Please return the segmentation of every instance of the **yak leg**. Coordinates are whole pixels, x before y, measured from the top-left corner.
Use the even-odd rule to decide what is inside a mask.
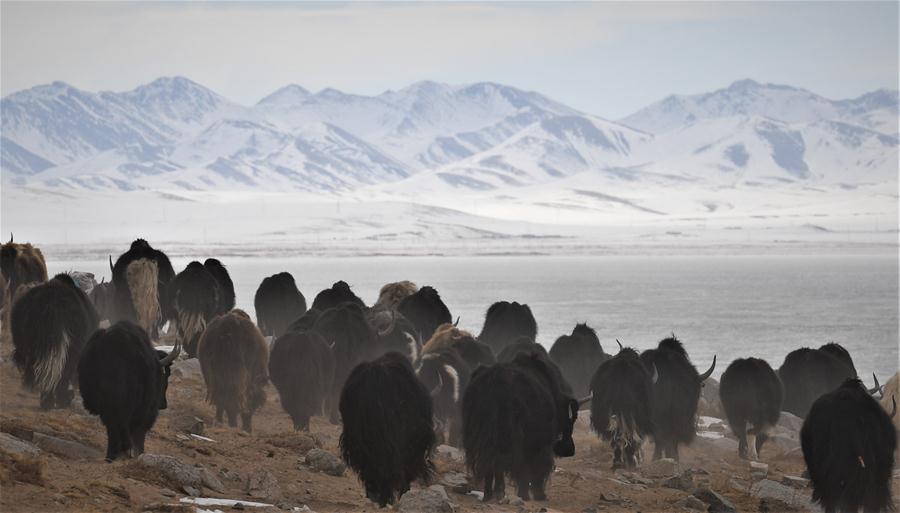
[[[69,382],[61,380],[55,390],[55,408],[65,408],[69,407],[75,395],[74,390],[70,389],[70,385]]]
[[[499,500],[505,497],[505,485],[504,476],[502,471],[495,471],[494,482],[495,480],[494,492],[494,496]]]
[[[119,452],[120,444],[117,426],[114,425],[110,422],[104,422],[106,425],[108,442],[107,445],[106,461],[111,462],[115,460]]]
[[[483,501],[486,502],[490,501],[493,497],[494,476],[492,474],[484,479],[484,490]]]
[[[531,466],[531,473],[530,477],[531,481],[531,490],[533,499],[539,501],[546,501],[545,487],[546,479],[552,471],[554,466],[552,453],[546,452],[538,456]]]
[[[757,433],[755,444],[755,448],[758,456],[762,446],[769,437],[767,433],[763,432]]]
[[[248,433],[252,433],[252,413],[241,413],[242,427],[243,430]]]
[[[748,452],[747,433],[746,424],[743,422],[739,422],[733,429],[739,441],[739,457],[744,459],[748,459]]]
[[[524,468],[516,469],[515,480],[516,480],[517,494],[522,500],[527,501],[530,499],[529,489],[530,487],[530,472],[529,465],[525,464]]]
[[[224,422],[223,416],[224,414],[224,410],[222,406],[217,404],[216,409],[216,423],[221,424]]]
[[[457,417],[452,417],[449,422],[449,433],[448,437],[449,445],[456,447],[461,447],[461,432],[460,419]]]
[[[757,429],[755,426],[747,430],[746,435],[746,440],[745,445],[747,449],[749,459],[754,460],[758,460],[757,441]]]
[[[238,417],[237,411],[231,408],[226,408],[226,414],[228,418],[228,425],[233,428],[237,427],[237,415]]]
[[[43,410],[49,410],[53,408],[55,401],[52,390],[49,392],[42,392],[40,396],[40,408]]]
[[[678,446],[678,442],[674,439],[669,441],[667,448],[665,450],[666,457],[674,459],[675,461],[679,461]]]
[[[614,470],[624,467],[622,460],[622,451],[621,444],[615,442],[612,444],[614,451],[614,458],[612,468]]]
[[[664,457],[668,457],[667,450],[668,452],[668,441],[659,437],[654,439],[654,448],[653,459],[654,461]]]

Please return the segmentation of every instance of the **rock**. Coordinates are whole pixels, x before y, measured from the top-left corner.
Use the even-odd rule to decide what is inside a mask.
[[[188,379],[194,378],[198,379],[202,379],[202,373],[199,361],[196,357],[189,359],[179,359],[174,362],[171,367],[171,374],[173,378]]]
[[[782,411],[777,424],[776,427],[784,429],[791,432],[799,433],[803,424],[803,419],[788,412]]]
[[[40,455],[40,449],[31,443],[4,432],[0,432],[0,448],[7,452],[17,455],[25,455],[33,457]]]
[[[453,509],[451,505],[448,497],[442,486],[438,485],[434,485],[426,489],[411,490],[404,494],[400,499],[395,508],[396,513],[452,513]]]
[[[694,489],[693,471],[687,470],[680,474],[663,480],[659,483],[662,487],[682,490],[685,491],[689,491]]]
[[[728,452],[737,453],[739,444],[736,440],[727,437],[724,437],[713,440],[709,440],[709,443],[716,449],[724,452]]]
[[[765,479],[768,474],[768,464],[756,461],[749,461],[750,470],[750,474],[752,479],[756,480]]]
[[[270,471],[260,471],[249,476],[245,485],[245,493],[252,497],[275,503],[281,500],[282,494],[276,478]]]
[[[185,493],[192,497],[199,497],[201,494],[200,490],[194,487],[189,485],[186,485],[182,487],[182,488]]]
[[[242,479],[238,473],[233,471],[229,471],[226,469],[220,469],[218,473],[218,477],[224,480],[238,482],[242,481]]]
[[[178,504],[156,503],[152,503],[143,507],[143,511],[154,511],[164,513],[194,513],[196,509],[192,506],[188,504]]]
[[[708,504],[708,513],[735,513],[736,511],[735,507],[728,499],[708,488],[703,488],[695,491],[693,496],[707,504]]]
[[[724,412],[719,395],[719,382],[713,378],[708,378],[703,384],[701,390],[701,396],[698,402],[698,414],[705,416],[724,418]]]
[[[762,499],[773,499],[798,508],[811,508],[811,502],[809,498],[799,490],[771,480],[766,479],[757,482],[752,485],[750,489],[750,495]]]
[[[177,495],[176,492],[170,489],[166,488],[163,488],[158,492],[162,495],[168,497],[174,497]]]
[[[805,488],[809,486],[809,480],[801,477],[795,476],[786,475],[782,477],[781,483],[796,489],[801,489]]]
[[[462,452],[458,449],[454,447],[447,445],[440,445],[436,447],[436,452],[438,456],[443,457],[452,461],[462,461],[463,457]]]
[[[646,465],[642,468],[642,472],[645,476],[653,478],[666,478],[676,476],[679,471],[678,463],[673,458],[662,458]]]
[[[68,498],[65,495],[61,494],[54,494],[50,496],[50,499],[54,501],[64,505],[68,502]]]
[[[338,457],[327,451],[320,449],[312,449],[305,455],[305,464],[314,470],[338,477],[342,476],[346,468],[344,464]]]
[[[105,455],[100,450],[83,444],[50,436],[35,432],[32,440],[35,445],[41,449],[59,456],[71,459],[102,459]]]
[[[788,436],[784,434],[777,434],[772,436],[767,440],[766,444],[771,444],[776,446],[786,453],[800,448],[800,443],[799,438]]]
[[[169,423],[170,428],[177,432],[201,435],[204,433],[205,425],[204,420],[191,414],[182,414],[180,415],[176,415],[170,418]]]
[[[743,493],[749,493],[749,490],[752,483],[743,479],[735,477],[728,481],[729,486],[732,490]]]
[[[509,505],[515,507],[520,508],[525,506],[525,502],[521,497],[515,496],[511,498],[509,498],[508,503]]]
[[[449,472],[441,476],[440,483],[449,488],[452,492],[465,495],[470,492],[472,488],[468,481],[467,475],[459,472]]]
[[[187,486],[199,489],[205,487],[220,493],[225,491],[223,484],[211,473],[202,466],[190,466],[171,456],[149,454],[145,453],[137,457],[137,462],[142,466],[160,471],[163,475],[183,488]]]
[[[676,502],[676,506],[682,507],[688,509],[696,511],[706,511],[708,507],[706,503],[694,496],[689,496],[685,498]]]

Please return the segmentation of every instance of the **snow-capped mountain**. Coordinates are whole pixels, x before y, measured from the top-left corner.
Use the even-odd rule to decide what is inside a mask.
[[[83,190],[222,190],[301,191],[343,193],[369,187],[382,193],[419,194],[424,192],[493,191],[509,195],[539,187],[589,188],[590,184],[624,184],[633,188],[666,186],[673,181],[704,184],[711,188],[755,183],[852,186],[897,181],[897,91],[879,90],[848,100],[831,100],[802,89],[743,80],[705,95],[671,96],[617,122],[578,111],[537,93],[488,82],[458,86],[425,81],[374,96],[353,95],[329,88],[314,93],[294,84],[276,90],[252,106],[241,106],[184,77],[160,78],[131,91],[90,93],[60,82],[15,93],[2,99],[2,138],[0,144],[3,185]]]

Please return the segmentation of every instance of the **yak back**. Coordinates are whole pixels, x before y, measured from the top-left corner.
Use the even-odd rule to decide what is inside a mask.
[[[437,328],[443,324],[451,323],[452,319],[450,311],[441,298],[437,290],[429,286],[424,286],[414,293],[401,300],[397,306],[397,310],[413,323],[418,331],[421,340],[430,340]]]
[[[615,415],[639,436],[653,433],[653,425],[650,409],[651,390],[652,386],[651,375],[635,350],[627,347],[619,351],[616,355],[599,366],[591,381],[591,425],[594,431],[607,439],[611,439],[612,433],[609,429],[610,416]]]
[[[496,355],[505,347],[521,337],[529,338],[534,343],[537,335],[537,325],[529,306],[515,302],[500,301],[492,304],[486,312],[484,324],[478,340],[490,346]]]
[[[218,301],[217,314],[222,314],[227,312],[234,308],[235,304],[235,294],[233,282],[226,268],[218,259],[213,258],[209,258],[204,261],[203,266],[216,280],[218,287]]]
[[[323,311],[337,306],[344,302],[354,304],[362,308],[366,307],[365,303],[354,293],[346,282],[342,281],[337,281],[330,288],[320,291],[315,297],[311,308]]]
[[[651,388],[651,411],[653,423],[658,431],[664,430],[677,441],[688,444],[695,438],[695,416],[701,390],[701,382],[697,370],[690,361],[682,344],[674,336],[661,341],[656,349],[647,350],[641,353],[640,357],[647,369],[651,369],[655,364],[658,374],[658,383]]]

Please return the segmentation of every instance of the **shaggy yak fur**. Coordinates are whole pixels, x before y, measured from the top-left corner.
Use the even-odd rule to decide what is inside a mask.
[[[819,503],[826,512],[855,512],[862,508],[865,512],[892,511],[891,484],[897,438],[897,433],[890,417],[857,379],[848,379],[838,388],[821,396],[814,402],[803,424],[800,435],[802,451],[813,487],[813,500]]]
[[[423,347],[422,354],[439,352],[449,349],[456,351],[472,370],[481,365],[487,366],[495,363],[496,359],[489,346],[478,341],[468,332],[457,328],[451,324],[447,323],[439,326],[431,338]]]
[[[535,343],[538,330],[536,321],[528,305],[515,302],[500,301],[492,304],[486,312],[484,324],[481,332],[478,337],[479,341],[490,346],[495,354],[499,354],[505,347],[524,337]]]
[[[362,300],[354,293],[346,282],[342,281],[338,281],[333,284],[331,288],[320,291],[314,299],[312,306],[313,309],[317,309],[323,311],[337,306],[343,303],[352,303],[360,307],[365,308],[366,306]]]
[[[655,442],[654,459],[665,457],[679,460],[678,445],[691,443],[695,436],[697,407],[703,382],[711,375],[715,367],[715,358],[707,371],[700,375],[690,360],[681,342],[673,336],[660,341],[657,348],[644,351],[640,356],[646,367],[651,368],[655,365],[658,371],[658,384],[652,388],[651,401],[652,420],[654,427],[653,437]]]
[[[758,459],[758,454],[763,444],[768,437],[768,430],[776,425],[782,408],[782,385],[777,375],[766,361],[755,358],[735,359],[722,375],[719,390],[720,397],[729,425],[739,441],[739,456],[743,458]]]
[[[204,267],[215,279],[218,286],[218,305],[216,309],[216,315],[220,315],[226,313],[235,307],[235,295],[234,286],[230,276],[224,265],[218,259],[210,258],[203,262]]]
[[[386,284],[380,289],[379,296],[375,306],[390,309],[396,308],[399,303],[405,298],[413,294],[419,290],[416,284],[410,281],[400,281]]]
[[[167,256],[161,251],[154,249],[144,239],[136,239],[131,245],[129,250],[121,255],[111,267],[113,288],[115,300],[115,315],[110,321],[128,320],[142,326],[153,340],[157,338],[160,329],[167,320],[175,320],[176,313],[170,291],[170,287],[175,277],[175,273]]]
[[[265,336],[281,336],[292,322],[305,314],[307,310],[305,298],[299,290],[292,275],[287,272],[282,272],[263,279],[255,294],[254,302],[258,326]]]
[[[516,482],[518,496],[524,499],[546,500],[545,484],[554,466],[554,455],[565,457],[574,455],[573,430],[579,404],[567,393],[569,388],[550,359],[539,353],[519,354],[513,361],[475,369],[463,398],[463,443],[468,468],[476,481],[484,483],[484,501],[499,500],[505,495],[505,478],[507,474]]]
[[[4,286],[0,288],[0,308],[2,308],[2,322],[0,322],[0,343],[6,343],[10,338],[10,315],[11,305],[21,287],[27,284],[47,282],[48,277],[44,257],[39,249],[27,243],[23,244],[14,243],[11,236],[10,241],[0,247],[0,279]]]
[[[244,311],[236,309],[214,319],[207,327],[200,339],[198,346],[198,356],[207,389],[207,400],[216,406],[216,421],[222,423],[223,413],[227,414],[229,426],[236,427],[238,413],[242,421],[242,429],[248,433],[252,431],[252,414],[266,402],[264,388],[268,381],[267,372],[269,354],[268,345],[262,334]]]
[[[366,319],[376,331],[378,340],[378,355],[385,354],[389,352],[398,352],[405,355],[414,364],[420,359],[422,348],[422,344],[414,325],[401,314],[396,311],[374,306],[366,311]]]
[[[185,269],[177,275],[172,286],[174,293],[174,302],[177,315],[177,337],[183,344],[186,354],[191,358],[196,356],[198,343],[200,338],[210,321],[216,316],[219,305],[217,280],[198,262],[194,261],[189,263]]]
[[[590,380],[599,365],[604,361],[610,358],[604,351],[594,330],[585,324],[577,324],[570,335],[560,336],[554,343],[549,352],[550,357],[559,367],[563,374],[572,386],[576,396],[581,397],[589,394]]]
[[[295,430],[309,431],[309,420],[311,416],[322,414],[325,400],[331,392],[334,380],[335,362],[333,351],[322,336],[313,331],[289,331],[276,339],[272,347],[269,362],[269,376],[279,395],[282,407],[289,415],[293,421]]]
[[[419,379],[430,392],[433,400],[435,423],[441,439],[451,446],[460,447],[462,426],[461,412],[462,398],[470,380],[471,368],[452,347],[439,352],[433,352],[423,355],[416,369],[416,373]]]
[[[447,307],[442,300],[437,290],[429,286],[424,286],[416,292],[402,299],[397,306],[397,310],[412,322],[419,334],[420,340],[427,340],[431,338],[435,331],[440,325],[451,322],[451,314]]]
[[[29,288],[21,286],[20,291],[25,292],[12,304],[11,319],[12,340],[15,348],[13,359],[23,375],[24,385],[41,393],[41,408],[67,407],[74,396],[74,391],[70,389],[76,376],[78,360],[86,341],[98,326],[99,321],[97,313],[87,297],[67,274],[60,274],[49,281]]]
[[[637,467],[643,459],[642,444],[645,436],[653,434],[653,425],[650,407],[653,387],[652,372],[644,364],[636,351],[630,348],[623,348],[615,356],[601,364],[596,371],[591,382],[591,427],[596,433],[609,442],[614,451],[613,469]]]
[[[432,402],[428,391],[416,377],[407,358],[398,353],[388,353],[371,362],[364,362],[355,367],[347,379],[340,396],[340,413],[343,420],[343,427],[339,443],[342,456],[347,465],[357,473],[365,488],[367,497],[382,507],[392,503],[410,488],[410,483],[415,480],[428,481],[435,470],[430,458],[436,442],[432,417]]]
[[[78,365],[79,388],[85,408],[91,413],[99,416],[106,428],[108,440],[106,459],[111,461],[119,457],[128,457],[143,453],[145,436],[154,424],[160,410],[167,407],[166,395],[171,364],[181,351],[177,344],[170,355],[155,349],[142,328],[124,320],[109,328],[96,331],[86,345]]]
[[[838,344],[831,343],[822,346],[818,349],[800,348],[789,353],[777,372],[783,385],[784,395],[783,409],[800,417],[805,417],[813,402],[820,396],[837,388],[847,379],[858,377],[849,353]]]
[[[544,347],[534,342],[530,339],[526,337],[519,337],[517,340],[510,344],[505,346],[496,357],[498,362],[510,362],[520,353],[528,354],[535,353],[539,353],[549,357],[548,353]]]

